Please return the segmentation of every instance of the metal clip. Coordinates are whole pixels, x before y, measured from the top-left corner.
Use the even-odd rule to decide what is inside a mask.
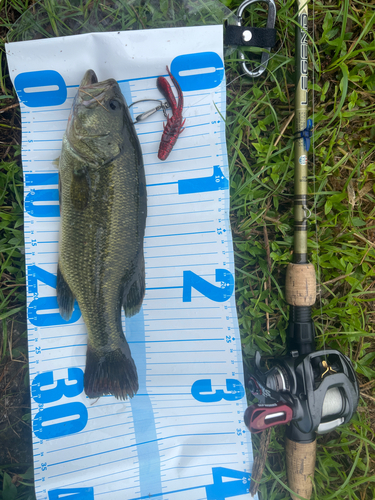
[[[302,209],[304,213],[304,215],[303,220],[306,221],[311,217],[311,211],[306,205],[302,205]]]
[[[245,9],[251,4],[263,2],[268,4],[268,16],[267,21],[266,28],[272,29],[275,27],[276,13],[276,6],[274,0],[245,0],[238,9],[237,14],[237,25],[242,27],[242,15]],[[261,61],[260,65],[257,70],[251,71],[247,67],[245,61],[245,57],[243,53],[239,50],[239,56],[242,61],[241,66],[244,72],[251,77],[258,77],[266,70],[270,56],[269,52],[263,52],[261,57]],[[246,31],[242,34],[245,38],[247,32]],[[267,47],[266,50],[270,51],[272,47]],[[249,31],[249,35],[251,38],[251,32]]]
[[[169,108],[169,105],[167,101],[163,102],[157,99],[142,99],[132,103],[129,107],[129,108],[135,104],[142,102],[152,101],[159,102],[159,105],[149,110],[138,115],[133,123],[133,124],[137,124],[141,121],[143,121],[155,113],[160,110],[162,110],[166,119],[168,119],[168,116],[165,110]]]

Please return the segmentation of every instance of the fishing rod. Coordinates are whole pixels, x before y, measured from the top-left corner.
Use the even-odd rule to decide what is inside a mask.
[[[315,328],[312,318],[312,308],[316,299],[316,278],[314,266],[308,262],[307,233],[310,212],[307,206],[308,154],[312,125],[312,121],[307,119],[308,109],[308,0],[296,0],[297,13],[295,69],[296,79],[295,86],[294,203],[294,241],[293,262],[288,265],[285,288],[286,300],[289,306],[289,323],[287,333],[287,355],[273,360],[271,369],[261,367],[261,357],[258,351],[255,357],[255,367],[248,382],[249,389],[259,402],[248,407],[244,415],[245,423],[251,432],[260,432],[278,424],[287,424],[285,446],[289,488],[296,494],[291,494],[293,500],[300,498],[311,499],[316,455],[316,435],[326,433],[349,421],[356,410],[359,397],[358,382],[350,360],[338,351],[326,349],[315,352]]]

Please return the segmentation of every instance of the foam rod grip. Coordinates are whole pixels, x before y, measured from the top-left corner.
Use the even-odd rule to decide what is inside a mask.
[[[312,478],[314,477],[314,473],[316,458],[316,440],[310,443],[298,443],[291,440],[286,437],[286,443],[285,441],[287,466],[288,484],[290,489],[299,495],[299,498],[295,495],[291,494],[292,500],[300,500],[300,497],[310,500],[312,493]]]
[[[316,300],[316,278],[315,269],[312,264],[294,264],[290,263],[287,268],[286,281],[286,300],[289,305],[296,306],[313,306]]]

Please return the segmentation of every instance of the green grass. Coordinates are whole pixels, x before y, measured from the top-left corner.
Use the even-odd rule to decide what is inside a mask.
[[[16,163],[18,161],[0,162],[0,218],[1,216],[0,227],[1,234],[0,241],[0,253],[1,257],[0,270],[0,318],[3,322],[4,331],[6,331],[6,319],[20,311],[24,308],[25,298],[24,288],[25,284],[23,241],[23,193],[22,168]],[[4,356],[6,343],[4,342],[1,357]]]
[[[374,68],[374,7],[354,2],[315,2],[314,11],[310,10],[310,33],[314,24],[314,41],[310,45],[310,113],[315,125],[313,149],[310,159],[310,207],[309,244],[310,260],[316,265],[319,295],[313,312],[317,332],[317,348],[336,348],[351,358],[359,378],[362,391],[358,411],[350,424],[318,439],[318,450],[313,499],[375,499],[374,452],[374,305],[375,212],[374,183],[375,155],[374,141],[375,125],[373,115],[375,83]],[[278,10],[279,38],[286,34],[285,44],[270,62],[268,77],[252,85],[236,80],[229,87],[227,131],[231,172],[232,223],[235,243],[238,314],[242,332],[245,365],[258,349],[269,355],[280,355],[284,351],[287,322],[287,310],[283,294],[286,266],[290,262],[293,237],[292,195],[293,191],[293,149],[292,126],[285,127],[293,111],[293,24],[289,16],[292,8],[289,3]],[[282,485],[286,480],[283,441],[283,428],[273,430],[268,462],[260,490],[263,498],[273,499],[289,498]],[[237,72],[235,65],[230,64],[229,81]]]
[[[375,347],[374,336],[375,314],[375,194],[374,189],[375,145],[375,4],[351,0],[323,0],[310,5],[310,113],[315,125],[313,145],[310,156],[309,203],[311,210],[308,242],[311,262],[315,264],[318,281],[318,298],[314,311],[318,347],[338,349],[351,358],[359,378],[361,394],[358,410],[351,423],[319,438],[313,500],[374,500],[375,496]],[[268,72],[255,82],[241,77],[235,52],[226,58],[226,71],[228,86],[227,140],[230,168],[231,210],[236,272],[236,294],[245,365],[249,367],[256,349],[268,356],[281,355],[285,349],[288,310],[284,297],[285,270],[292,257],[293,227],[293,132],[292,123],[294,84],[293,78],[294,34],[293,2],[278,3],[278,45],[271,58]],[[24,262],[22,250],[22,182],[19,153],[20,135],[19,110],[15,109],[0,116],[0,129],[5,136],[0,175],[1,225],[0,248],[0,318],[3,323],[2,368],[9,355],[7,320],[24,309]],[[273,429],[267,463],[260,490],[262,499],[273,500],[287,499],[284,445],[284,428]],[[166,6],[174,6],[172,1],[162,0],[141,8],[113,9],[106,17],[108,29],[138,27],[153,20],[158,26],[179,25],[177,10],[167,24],[165,18]],[[50,35],[68,33],[71,25],[83,16],[85,29],[90,30],[95,22],[97,2],[89,2],[79,12],[71,8],[67,22],[61,22],[64,7],[56,8],[50,0],[46,12],[38,18],[38,27],[31,19],[28,27]],[[18,479],[20,470],[8,463],[0,471],[3,481],[3,500],[27,498],[31,489]],[[1,6],[2,39],[17,15],[29,5],[22,0],[9,0]],[[0,110],[15,102],[3,56],[0,78]],[[264,12],[257,6],[245,21],[258,26],[264,25]],[[241,2],[227,0],[225,4],[234,11]],[[260,438],[254,436],[253,440],[256,446]]]

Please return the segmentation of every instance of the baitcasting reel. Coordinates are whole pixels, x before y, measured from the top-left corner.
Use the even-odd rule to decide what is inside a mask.
[[[251,392],[260,402],[247,407],[244,418],[246,426],[254,433],[262,431],[269,427],[290,422],[294,423],[294,432],[299,435],[298,442],[312,439],[314,433],[323,434],[350,420],[356,409],[359,397],[359,389],[357,379],[351,363],[347,357],[335,350],[318,351],[300,355],[298,351],[292,350],[288,355],[277,360],[272,368],[267,371],[261,371],[261,355],[257,352],[255,358],[255,368],[250,378],[248,386]]]

